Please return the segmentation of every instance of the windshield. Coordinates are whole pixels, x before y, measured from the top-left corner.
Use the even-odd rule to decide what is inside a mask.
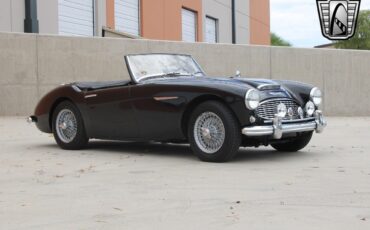
[[[127,56],[128,64],[133,76],[134,80],[138,82],[145,80],[159,78],[169,77],[192,76],[204,76],[203,72],[199,66],[194,60],[191,56],[186,55],[166,54],[147,54],[143,55],[131,55]]]

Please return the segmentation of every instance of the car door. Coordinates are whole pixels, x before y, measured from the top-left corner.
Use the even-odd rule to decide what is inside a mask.
[[[91,133],[92,138],[117,140],[134,139],[138,137],[138,129],[130,97],[131,86],[125,86],[121,87],[118,87],[93,91],[85,95],[86,103],[88,107],[91,126]]]
[[[185,98],[183,97],[171,87],[157,84],[138,84],[131,87],[132,102],[140,130],[140,137],[147,140],[178,140],[184,138],[181,127],[181,119],[185,104]]]

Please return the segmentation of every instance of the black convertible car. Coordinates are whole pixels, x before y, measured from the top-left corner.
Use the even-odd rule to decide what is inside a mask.
[[[35,122],[39,130],[48,133],[53,133],[56,141],[61,148],[71,150],[85,148],[90,138],[112,140],[153,141],[175,143],[190,143],[192,150],[202,161],[223,162],[232,159],[240,147],[257,147],[261,145],[270,145],[278,151],[299,151],[308,144],[314,131],[321,133],[326,125],[321,111],[319,109],[322,102],[322,93],[318,88],[298,82],[241,78],[237,76],[224,78],[208,77],[194,59],[190,55],[168,54],[125,55],[125,59],[131,80],[110,82],[86,82],[66,84],[55,89],[42,98],[36,108],[34,116],[29,117],[29,122]]]

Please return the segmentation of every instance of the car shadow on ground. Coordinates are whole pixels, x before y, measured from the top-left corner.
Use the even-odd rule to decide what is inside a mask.
[[[153,142],[131,142],[109,141],[92,140],[89,144],[87,149],[81,151],[85,153],[91,153],[96,152],[100,154],[108,153],[127,154],[131,154],[143,156],[148,155],[162,157],[179,158],[183,158],[197,160],[190,147],[188,144],[164,144]],[[310,153],[304,151],[298,152],[279,152],[270,148],[262,147],[260,148],[240,148],[237,155],[233,161],[233,162],[250,161],[265,161],[282,160],[285,158],[303,158],[308,157]],[[60,148],[55,144],[46,146],[49,148]]]

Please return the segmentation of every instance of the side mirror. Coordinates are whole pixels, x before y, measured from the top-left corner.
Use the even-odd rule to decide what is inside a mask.
[[[237,69],[235,76],[236,77],[240,78],[241,76],[241,72],[238,70]]]

